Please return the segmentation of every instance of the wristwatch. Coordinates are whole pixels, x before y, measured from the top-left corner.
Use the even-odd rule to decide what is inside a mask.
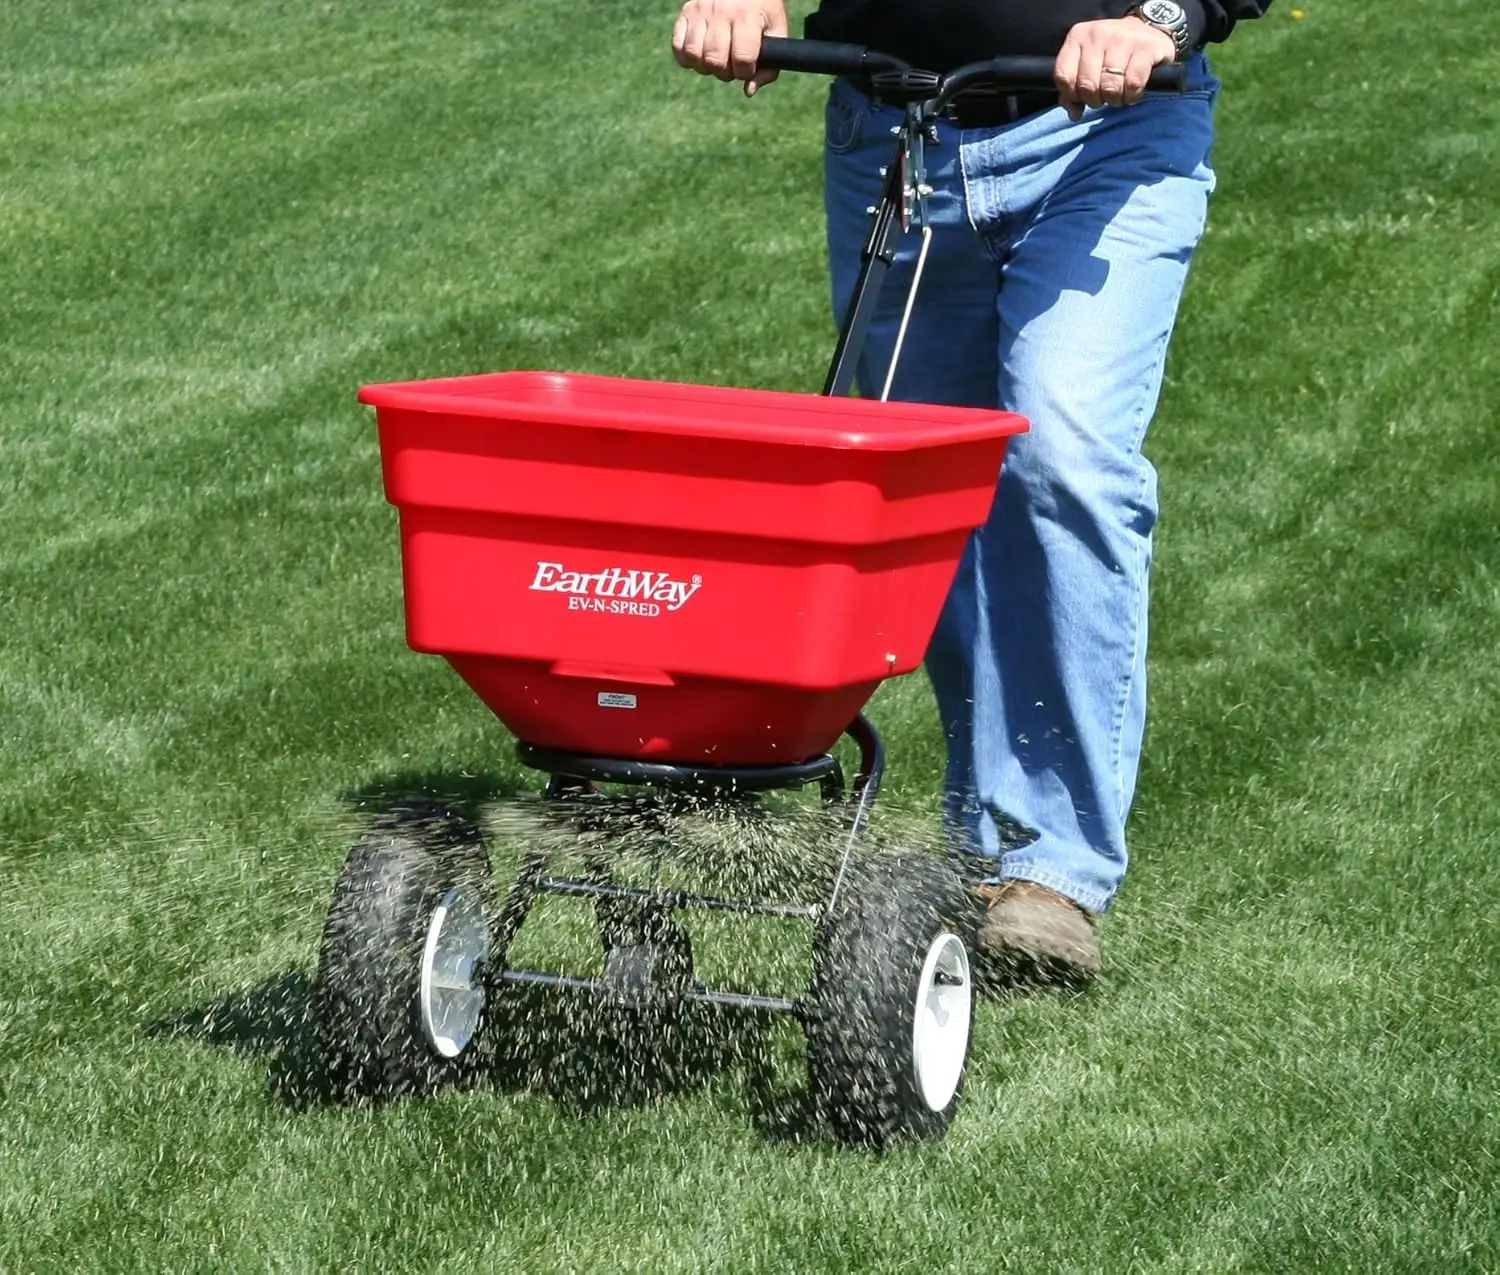
[[[1127,16],[1135,16],[1169,35],[1173,40],[1176,50],[1176,60],[1181,61],[1190,50],[1191,34],[1185,9],[1175,0],[1143,0],[1127,10]]]

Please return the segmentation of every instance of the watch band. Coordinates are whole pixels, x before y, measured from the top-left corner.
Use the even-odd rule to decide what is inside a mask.
[[[1134,16],[1168,35],[1173,41],[1176,52],[1175,57],[1177,61],[1183,60],[1191,50],[1191,32],[1186,13],[1181,5],[1172,0],[1142,0],[1128,8],[1126,16]]]

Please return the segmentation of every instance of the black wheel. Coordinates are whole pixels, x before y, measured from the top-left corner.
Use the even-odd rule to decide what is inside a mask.
[[[837,906],[821,920],[814,937],[812,991],[806,1025],[811,1088],[816,1103],[839,1140],[852,1145],[883,1148],[902,1141],[937,1138],[946,1131],[960,1103],[969,1054],[974,1000],[968,947],[974,928],[974,906],[953,870],[943,861],[924,855],[900,855],[879,859],[860,878],[846,877]]]
[[[428,1092],[464,1077],[473,1067],[485,1009],[484,966],[491,956],[492,881],[482,834],[473,822],[435,804],[407,806],[380,816],[350,850],[335,889],[323,935],[318,977],[318,1037],[335,1096],[347,1101],[373,1100]]]

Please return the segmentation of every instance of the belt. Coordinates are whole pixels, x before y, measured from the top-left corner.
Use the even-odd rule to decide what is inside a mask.
[[[961,129],[991,128],[1005,126],[1059,105],[1060,100],[1056,91],[1033,91],[1016,94],[1005,94],[983,89],[972,89],[961,94],[944,106],[938,115]],[[901,102],[894,102],[881,96],[865,77],[850,77],[850,83],[875,104],[901,106]]]

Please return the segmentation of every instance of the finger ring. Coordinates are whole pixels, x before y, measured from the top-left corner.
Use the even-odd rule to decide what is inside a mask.
[[[1101,68],[1105,74],[1118,75],[1123,76],[1126,71],[1122,68],[1106,66]]]

